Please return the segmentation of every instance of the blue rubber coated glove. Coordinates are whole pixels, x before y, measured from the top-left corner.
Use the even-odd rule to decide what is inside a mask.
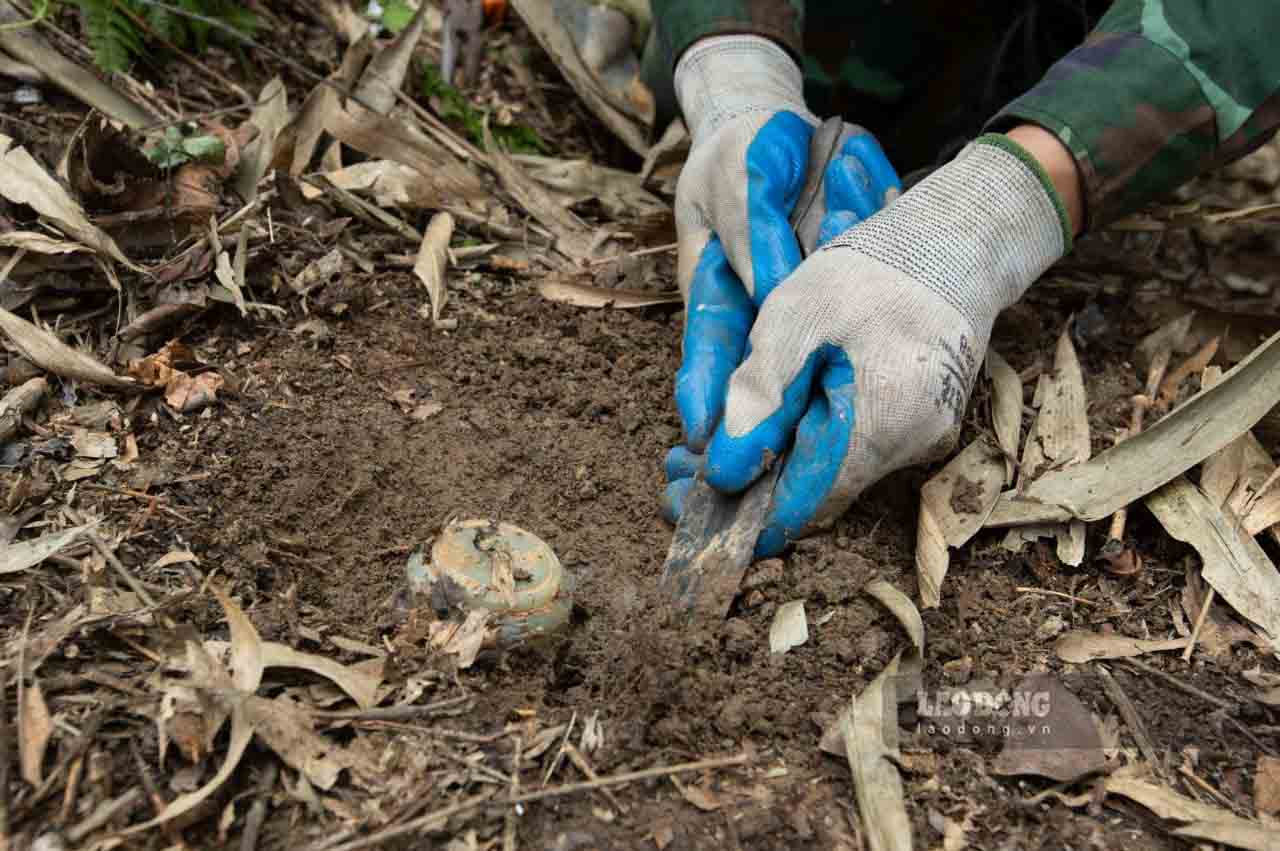
[[[756,311],[775,287],[800,264],[801,250],[788,219],[807,177],[810,140],[817,120],[803,104],[801,71],[783,50],[768,39],[751,36],[722,36],[702,40],[684,54],[676,70],[676,88],[692,138],[691,152],[678,186],[675,210],[679,244],[679,280],[686,304],[683,361],[676,380],[676,398],[687,445],[673,451],[667,470],[671,484],[663,500],[663,514],[674,521],[692,482],[688,480],[722,415],[729,377],[743,360]],[[900,192],[900,181],[874,137],[864,132],[848,139],[826,173],[827,208],[821,238],[830,238],[877,211]]]
[[[669,522],[677,522],[695,475],[702,469],[703,453],[723,414],[729,379],[747,354],[749,334],[756,315],[756,306],[729,264],[720,240],[712,237],[704,251],[690,286],[684,338],[682,365],[677,376],[676,397],[687,443],[671,450],[665,464],[668,483],[661,502],[662,513]],[[819,246],[871,216],[900,191],[899,179],[871,134],[863,133],[848,139],[829,165],[824,178],[826,209],[819,237]]]

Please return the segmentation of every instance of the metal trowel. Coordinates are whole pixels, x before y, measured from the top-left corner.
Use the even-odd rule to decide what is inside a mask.
[[[687,498],[663,568],[660,585],[677,610],[708,619],[723,619],[736,595],[768,513],[784,456],[779,456],[756,482],[740,494],[724,494],[710,487],[700,473]],[[825,210],[824,174],[829,163],[856,128],[837,117],[824,121],[811,138],[808,174],[790,219],[804,256],[808,256],[816,246]]]

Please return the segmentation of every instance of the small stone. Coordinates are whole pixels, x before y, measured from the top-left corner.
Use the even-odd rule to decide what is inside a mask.
[[[1037,636],[1043,640],[1047,640],[1052,639],[1059,635],[1065,629],[1067,625],[1063,619],[1056,615],[1049,615],[1037,629]]]

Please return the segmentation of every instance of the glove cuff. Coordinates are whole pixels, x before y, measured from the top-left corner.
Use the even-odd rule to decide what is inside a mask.
[[[976,331],[988,332],[998,313],[1018,300],[1034,281],[1071,248],[1072,230],[1063,204],[1043,170],[1027,152],[1006,137],[985,136],[967,146],[953,161],[934,172],[877,214],[829,243],[826,249],[851,248],[893,268],[926,287],[960,312]]]
[[[798,65],[782,47],[767,38],[750,35],[725,35],[700,39],[685,52],[675,67],[674,82],[677,97],[694,145],[734,118],[753,112],[793,111],[816,124],[817,120],[806,108],[803,95],[803,75]]]

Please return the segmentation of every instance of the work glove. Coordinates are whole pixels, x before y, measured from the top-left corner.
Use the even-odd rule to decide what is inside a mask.
[[[831,523],[866,488],[893,471],[942,457],[954,448],[967,402],[997,314],[1020,298],[1033,281],[1070,249],[1072,230],[1064,206],[1042,168],[1019,145],[1000,134],[982,137],[877,215],[837,236],[776,287],[759,312],[750,334],[750,354],[730,378],[725,411],[705,453],[705,480],[725,493],[742,491],[786,451],[769,515],[756,546],[756,557],[774,556],[794,539]]]
[[[754,36],[718,36],[699,41],[682,56],[675,71],[675,87],[691,138],[691,151],[678,183],[675,210],[678,241],[678,278],[686,306],[682,364],[677,375],[675,396],[687,443],[669,453],[667,471],[671,483],[664,497],[664,515],[673,520],[723,412],[729,376],[741,364],[757,309],[779,283],[800,265],[801,250],[789,218],[808,175],[810,139],[819,120],[804,106],[801,70],[785,51],[770,40]],[[858,128],[833,159],[826,176],[827,208],[820,236],[832,237],[874,213],[901,191],[900,181],[875,138]]]

